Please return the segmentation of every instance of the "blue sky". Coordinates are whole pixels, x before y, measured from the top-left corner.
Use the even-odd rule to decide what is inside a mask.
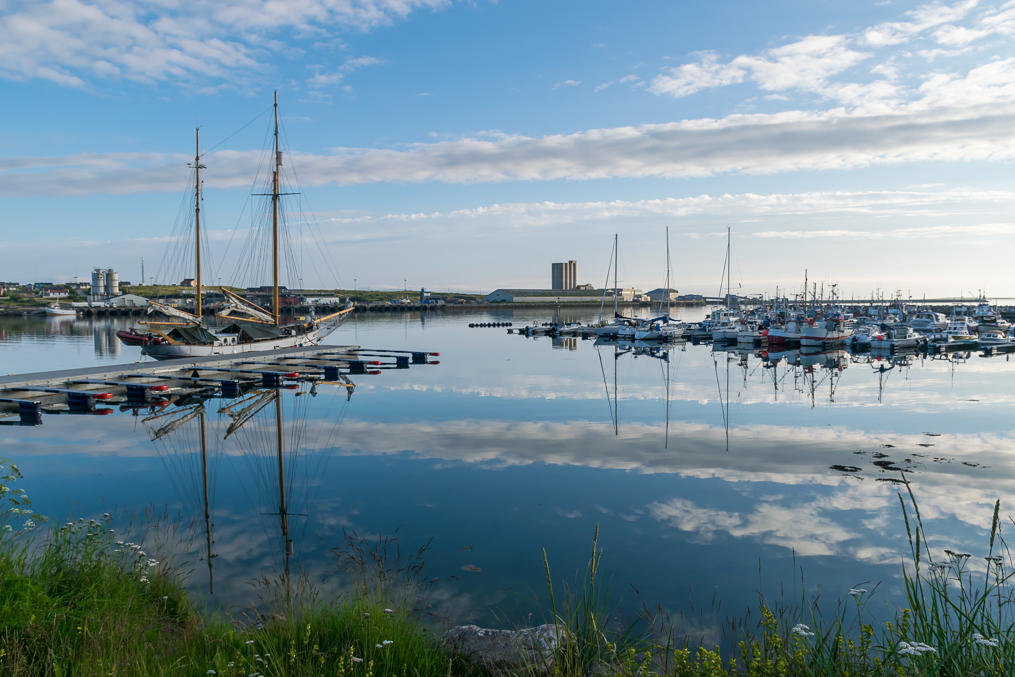
[[[854,294],[1014,294],[1009,263],[1015,242],[1012,160],[1015,142],[1015,2],[640,2],[501,0],[135,0],[0,1],[0,89],[5,106],[0,134],[3,249],[0,278],[28,281],[85,278],[93,267],[115,267],[124,279],[137,281],[144,255],[147,275],[166,281],[189,273],[169,240],[185,220],[195,127],[201,127],[208,255],[205,279],[254,284],[241,241],[259,207],[250,195],[262,156],[273,89],[279,92],[288,170],[295,171],[301,195],[290,204],[303,285],[488,290],[503,286],[549,286],[550,262],[577,258],[580,281],[603,284],[614,232],[620,234],[620,282],[642,288],[661,286],[665,275],[665,227],[669,226],[675,287],[683,291],[718,291],[728,225],[733,231],[733,280],[747,294],[799,288],[804,275]]]

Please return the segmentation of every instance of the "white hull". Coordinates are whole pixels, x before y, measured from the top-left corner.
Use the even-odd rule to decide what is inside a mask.
[[[231,355],[249,352],[274,350],[284,348],[308,346],[316,345],[335,329],[319,327],[311,331],[290,336],[283,336],[240,343],[229,343],[224,340],[209,344],[188,344],[176,343],[149,345],[142,347],[142,353],[159,360],[220,355]]]
[[[70,309],[56,308],[48,307],[44,310],[48,316],[58,317],[75,316],[77,314],[76,310]]]
[[[634,340],[657,341],[661,341],[676,340],[683,337],[684,331],[682,327],[667,326],[656,329],[640,330],[635,332]]]
[[[850,329],[843,327],[834,327],[830,329],[821,324],[807,326],[803,330],[800,340],[801,346],[819,347],[824,345],[841,344],[846,342],[853,333]]]
[[[739,334],[739,329],[735,327],[715,327],[712,333],[713,341],[736,341]]]

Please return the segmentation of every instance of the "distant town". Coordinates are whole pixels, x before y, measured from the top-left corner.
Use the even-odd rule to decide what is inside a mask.
[[[336,307],[349,299],[367,309],[378,309],[386,306],[403,307],[429,307],[489,304],[537,305],[542,304],[595,305],[614,302],[643,305],[669,301],[675,304],[701,305],[711,300],[700,294],[678,294],[677,290],[660,288],[644,291],[634,288],[595,288],[592,284],[578,282],[577,260],[550,264],[550,288],[500,288],[484,295],[455,292],[438,292],[422,288],[418,290],[314,289],[281,288],[280,304],[293,310]],[[119,278],[118,272],[110,268],[94,268],[89,281],[59,282],[0,282],[0,311],[8,314],[42,309],[53,304],[87,313],[110,311],[129,312],[146,308],[149,299],[158,299],[180,308],[193,306],[197,282],[194,278],[185,278],[174,284],[136,284]],[[201,285],[207,312],[215,312],[223,298],[216,286]],[[253,300],[271,295],[269,286],[244,288],[226,286],[229,290],[240,291]]]

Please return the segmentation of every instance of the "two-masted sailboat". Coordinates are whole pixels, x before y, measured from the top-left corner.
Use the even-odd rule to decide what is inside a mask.
[[[282,322],[279,285],[280,199],[284,194],[280,192],[280,174],[283,158],[279,145],[277,92],[274,99],[273,165],[270,196],[272,208],[272,306],[269,310],[225,288],[220,289],[226,300],[226,308],[216,316],[226,321],[223,327],[213,330],[205,324],[202,306],[201,250],[200,223],[201,184],[200,171],[205,167],[201,163],[198,134],[193,168],[195,172],[195,243],[196,291],[194,314],[161,302],[149,300],[148,314],[160,313],[173,319],[144,321],[145,331],[121,332],[121,340],[132,345],[142,345],[142,353],[158,359],[167,359],[200,356],[237,354],[245,352],[314,345],[334,331],[354,308],[350,302],[337,312],[288,324]]]

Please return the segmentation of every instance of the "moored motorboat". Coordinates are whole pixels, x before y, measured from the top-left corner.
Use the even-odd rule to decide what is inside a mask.
[[[77,312],[71,308],[64,308],[60,306],[58,302],[54,302],[45,308],[46,315],[55,317],[76,316]]]
[[[882,325],[881,330],[870,337],[870,351],[893,351],[918,348],[927,344],[927,339],[918,333],[909,325],[902,323],[896,323],[892,325]]]
[[[127,345],[134,346],[144,346],[153,343],[159,343],[164,341],[163,338],[151,332],[140,332],[134,329],[120,330],[115,332],[120,341]]]

